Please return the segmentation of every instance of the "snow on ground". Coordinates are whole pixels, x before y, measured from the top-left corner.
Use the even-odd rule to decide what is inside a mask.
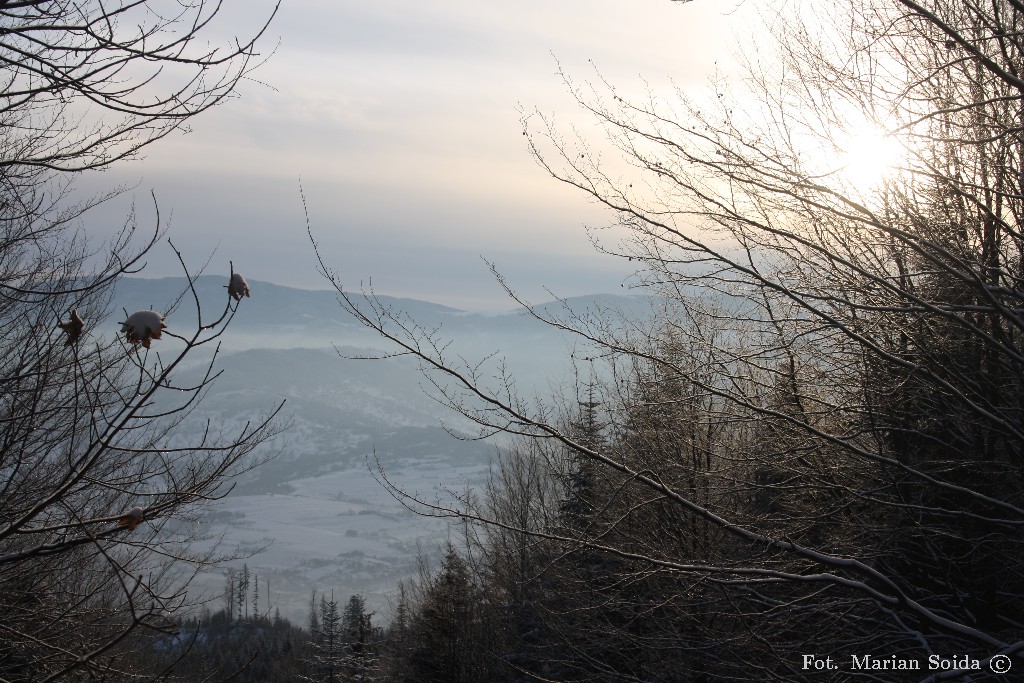
[[[447,520],[414,515],[395,500],[364,465],[288,482],[290,492],[228,496],[210,517],[208,532],[215,536],[224,535],[223,550],[249,551],[267,546],[255,556],[228,563],[237,570],[245,563],[260,578],[260,613],[280,609],[281,614],[303,625],[306,621],[310,593],[315,589],[320,594],[333,592],[341,603],[357,592],[365,596],[369,609],[377,611],[376,623],[386,622],[391,612],[387,596],[394,592],[400,579],[415,575],[418,551],[433,556],[447,537]],[[458,490],[468,482],[480,483],[486,473],[487,461],[454,466],[439,457],[395,460],[385,466],[389,478],[403,488],[426,495],[430,500],[443,484]],[[210,597],[224,593],[225,581],[223,573],[206,573],[196,583]],[[211,610],[223,606],[223,600],[213,600]]]

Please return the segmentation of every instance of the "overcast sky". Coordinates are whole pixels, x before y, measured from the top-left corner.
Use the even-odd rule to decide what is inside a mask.
[[[541,300],[544,285],[562,296],[617,291],[630,265],[594,253],[583,227],[605,225],[613,219],[572,189],[547,177],[529,156],[520,126],[520,108],[553,114],[561,124],[592,129],[568,97],[556,71],[557,63],[581,81],[594,75],[588,59],[619,87],[641,90],[644,81],[699,88],[733,48],[738,0],[700,0],[683,4],[660,0],[522,0],[512,3],[487,0],[285,0],[263,47],[279,46],[267,64],[241,90],[241,97],[194,120],[190,134],[165,139],[147,151],[146,158],[85,179],[85,190],[118,183],[137,185],[131,195],[144,205],[153,189],[165,216],[170,215],[171,237],[193,264],[215,249],[210,271],[225,269],[228,258],[249,278],[302,287],[321,287],[306,234],[299,189],[301,177],[313,227],[327,259],[352,289],[371,278],[378,292],[419,298],[475,310],[510,308],[479,257],[493,260],[514,286]],[[165,247],[150,260],[149,276],[178,274]],[[239,4],[247,15],[232,20],[241,26],[264,13],[265,1]],[[124,207],[114,204],[101,215],[113,224]]]

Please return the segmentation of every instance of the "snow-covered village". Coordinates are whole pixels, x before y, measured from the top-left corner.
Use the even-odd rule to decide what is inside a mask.
[[[1024,661],[1024,7],[1020,1],[906,0],[592,0],[321,2],[305,0],[0,0],[0,644],[0,682],[645,683],[1019,681]]]

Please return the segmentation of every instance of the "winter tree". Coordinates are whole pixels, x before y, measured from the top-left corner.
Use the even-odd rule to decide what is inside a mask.
[[[367,613],[364,596],[356,594],[350,597],[342,615],[342,627],[345,638],[345,654],[342,662],[345,674],[345,680],[362,683],[377,680],[377,671],[379,667],[379,645],[381,638],[378,629],[371,624],[373,613]]]
[[[310,616],[310,624],[315,622],[318,628],[310,633],[310,641],[312,656],[310,664],[313,674],[309,679],[317,683],[334,683],[343,679],[345,652],[345,636],[342,624],[342,616],[332,591],[329,601],[325,596],[321,596],[317,609],[316,617]]]
[[[260,621],[259,603],[259,585],[258,574],[255,574],[253,578],[253,592],[252,596],[253,610],[253,621]]]
[[[248,618],[249,587],[251,580],[251,573],[246,562],[243,566],[242,571],[238,573],[236,597],[237,603],[237,619],[241,621]]]
[[[490,660],[486,642],[482,636],[477,594],[465,561],[450,545],[436,574],[425,588],[418,616],[412,627],[413,648],[410,658],[412,681],[466,683],[479,680],[490,680],[489,671]]]
[[[233,621],[235,607],[237,584],[238,579],[235,570],[229,567],[225,571],[225,590],[224,594],[225,606],[225,613],[228,621]]]
[[[230,478],[254,464],[248,455],[274,432],[265,415],[233,431],[182,429],[215,373],[212,367],[198,385],[179,383],[176,372],[197,349],[213,347],[241,304],[234,299],[203,301],[190,286],[171,310],[113,313],[107,306],[119,276],[138,272],[164,232],[158,206],[127,216],[122,231],[103,243],[89,239],[91,208],[108,198],[72,199],[73,172],[105,168],[184,128],[194,117],[235,94],[238,83],[262,60],[255,46],[265,27],[217,46],[209,29],[221,6],[203,2],[75,2],[0,2],[0,355],[0,677],[9,681],[48,681],[72,676],[110,679],[129,675],[138,662],[124,655],[139,641],[133,636],[168,628],[168,618],[188,603],[185,590],[195,571],[215,557],[189,551],[197,511],[228,492]],[[225,264],[225,282],[235,273]],[[193,282],[186,263],[181,272]]]

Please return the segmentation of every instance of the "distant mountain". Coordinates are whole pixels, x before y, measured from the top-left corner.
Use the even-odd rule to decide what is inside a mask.
[[[361,328],[360,324],[340,308],[336,291],[299,289],[258,281],[249,281],[252,297],[243,299],[234,325],[248,331],[252,328],[291,330],[300,329],[311,334],[309,346],[331,332]],[[525,308],[517,307],[501,313],[476,313],[415,299],[378,296],[378,301],[383,305],[402,312],[429,329],[441,325],[447,330],[490,333],[521,332],[524,321],[530,317]],[[195,305],[192,295],[186,292],[187,280],[181,277],[153,279],[126,277],[120,279],[113,303],[115,313],[150,308],[165,314],[175,305],[175,312],[191,320],[195,319]],[[568,308],[578,311],[619,311],[631,315],[649,315],[656,298],[642,295],[597,294],[541,303],[533,307],[539,314],[558,315]],[[226,287],[227,277],[203,276],[196,279],[195,286],[205,317],[219,315],[227,300]],[[363,294],[352,294],[357,304],[365,302]]]
[[[557,381],[566,374],[572,352],[580,342],[571,335],[540,322],[523,307],[497,314],[475,313],[419,300],[380,296],[379,302],[405,314],[425,329],[434,330],[437,338],[452,342],[448,349],[450,357],[460,356],[471,362],[489,357],[495,373],[503,360],[525,394],[547,393],[549,381]],[[394,351],[386,341],[341,309],[334,291],[298,289],[251,280],[252,297],[243,299],[228,331],[221,340],[225,350],[351,347]],[[196,307],[192,295],[182,296],[188,282],[183,278],[121,278],[113,304],[115,316],[149,307],[166,314],[171,329],[187,329],[194,324]],[[647,296],[601,294],[534,305],[536,314],[570,322],[574,315],[593,318],[599,316],[613,321],[620,315],[633,320],[652,319],[658,299]],[[219,316],[227,302],[226,277],[208,276],[197,278],[195,286],[206,321]],[[356,295],[357,304],[365,301],[361,295]]]
[[[277,347],[322,347],[334,343],[352,343],[353,335],[374,341],[376,335],[365,334],[362,326],[340,308],[334,291],[297,289],[258,281],[250,281],[251,297],[243,299],[233,323],[233,330],[258,335],[259,339],[249,340],[237,336],[225,339],[230,348]],[[125,277],[119,281],[113,304],[115,312],[152,309],[192,324],[196,318],[195,298],[188,291],[186,278],[170,278],[150,279]],[[227,300],[226,277],[204,276],[196,279],[195,284],[204,319],[214,319],[222,313]],[[381,297],[386,303],[406,311],[414,317],[433,321],[462,313],[456,309],[417,300]]]

